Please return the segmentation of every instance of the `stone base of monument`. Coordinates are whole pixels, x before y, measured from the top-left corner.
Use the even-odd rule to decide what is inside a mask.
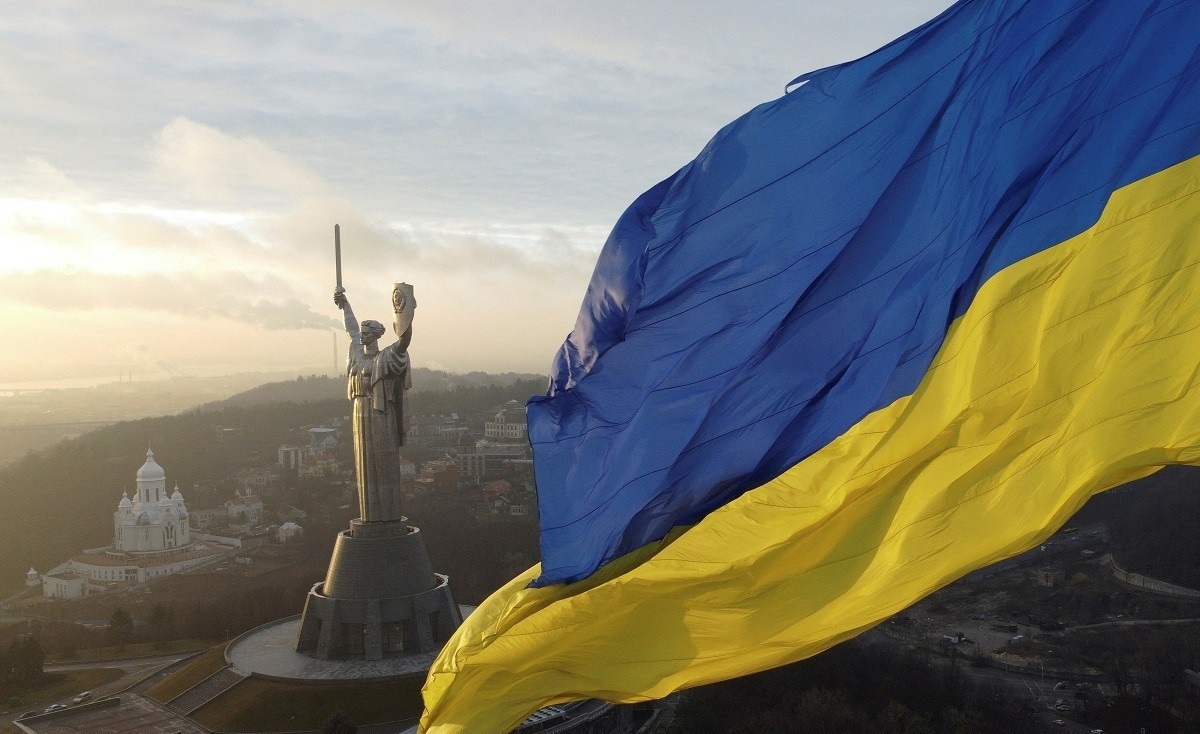
[[[308,594],[295,643],[295,651],[322,660],[338,659],[381,660],[390,657],[435,653],[462,622],[462,615],[452,596],[447,577],[433,571],[420,531],[402,519],[377,523],[352,520],[350,530],[339,532],[325,580],[314,585]]]

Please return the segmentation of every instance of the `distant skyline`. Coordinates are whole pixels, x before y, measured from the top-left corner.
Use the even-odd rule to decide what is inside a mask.
[[[332,372],[346,345],[333,292],[333,223],[342,226],[345,284],[358,317],[390,322],[388,291],[393,280],[414,283],[418,304],[411,354],[415,364],[436,369],[543,372],[571,327],[598,251],[616,218],[636,196],[692,159],[719,128],[759,103],[778,97],[788,81],[802,73],[861,56],[937,15],[951,3],[942,0],[810,2],[758,2],[748,9],[710,2],[353,3],[349,11],[314,2],[28,3],[0,14],[0,77],[7,96],[0,113],[0,292],[0,385],[65,380],[257,371]]]

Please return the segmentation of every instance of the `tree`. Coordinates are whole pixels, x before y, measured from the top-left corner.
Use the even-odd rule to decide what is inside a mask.
[[[151,610],[148,622],[150,638],[158,643],[172,638],[174,634],[174,613],[172,609],[160,603],[155,603]]]
[[[356,723],[350,716],[343,712],[337,712],[329,718],[320,730],[322,734],[356,734],[358,727]]]
[[[872,730],[889,734],[930,734],[931,730],[928,717],[918,712],[914,712],[899,702],[891,701],[878,715]]]
[[[11,641],[6,652],[4,668],[4,675],[10,683],[21,686],[32,684],[40,681],[43,675],[44,654],[37,636],[32,634],[25,634]]]
[[[133,621],[129,614],[120,606],[115,608],[110,617],[108,625],[108,634],[111,642],[123,648],[132,634],[133,628]]]

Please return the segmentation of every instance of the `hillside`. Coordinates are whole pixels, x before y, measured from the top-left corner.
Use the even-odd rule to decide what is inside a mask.
[[[273,464],[279,444],[307,442],[306,428],[348,412],[341,379],[310,377],[265,385],[181,414],[117,423],[29,455],[0,470],[0,579],[14,584],[31,565],[43,571],[83,548],[107,544],[111,539],[111,514],[123,491],[134,489],[134,475],[150,445],[167,471],[170,485],[178,484],[193,509],[217,504],[232,493],[237,470]],[[1200,468],[1174,467],[1097,497],[1080,512],[1085,518],[1110,524],[1114,550],[1124,567],[1200,589],[1200,528],[1193,520],[1200,512]],[[411,414],[477,413],[512,399],[522,401],[542,390],[545,378],[520,375],[457,375],[417,369],[410,398]]]
[[[345,398],[346,382],[344,378],[324,375],[313,375],[292,380],[268,383],[242,392],[225,399],[205,404],[200,409],[217,409],[226,407],[247,406],[279,402],[306,402]],[[544,389],[546,377],[526,373],[512,373],[492,374],[477,371],[461,374],[416,367],[413,371],[413,386],[410,394],[414,396],[426,392],[445,392],[468,388],[492,388],[509,386],[515,383],[533,383],[529,396]]]
[[[1192,588],[1200,589],[1200,526],[1195,519],[1200,516],[1200,467],[1175,466],[1097,497],[1081,512],[1107,521],[1110,528],[1113,553],[1124,568]]]
[[[342,381],[316,377],[263,386],[226,400],[176,415],[121,422],[38,451],[0,469],[0,577],[6,584],[16,582],[31,565],[43,572],[83,548],[108,544],[112,537],[112,513],[123,491],[133,491],[135,471],[143,464],[147,445],[153,448],[171,486],[178,484],[192,509],[215,505],[232,495],[238,470],[274,464],[278,445],[308,442],[306,428],[349,412]],[[414,389],[410,396],[411,414],[479,411],[514,398],[523,401],[543,387],[543,378],[488,385],[484,379],[470,379],[479,384],[448,389]],[[334,396],[304,401],[283,401],[282,396],[330,393]],[[419,370],[413,387],[426,381]],[[267,396],[278,398],[272,402],[263,402]]]
[[[193,411],[179,415],[122,422],[28,455],[0,470],[0,576],[8,581],[31,566],[44,571],[81,549],[111,543],[113,511],[123,491],[134,491],[134,477],[150,445],[166,470],[169,485],[178,484],[192,508],[206,503],[195,493],[196,482],[232,476],[240,469],[272,462],[279,444],[300,440],[295,428],[319,423],[344,411],[344,401],[329,400],[306,403],[281,403],[256,407]]]

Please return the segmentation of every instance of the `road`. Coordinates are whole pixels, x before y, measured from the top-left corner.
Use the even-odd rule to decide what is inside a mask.
[[[151,668],[178,661],[192,654],[190,651],[186,653],[172,653],[155,656],[113,660],[52,664],[43,666],[46,672],[58,672],[96,668],[119,668],[128,673],[143,672]]]
[[[1092,731],[1091,727],[1074,722],[1050,707],[1060,699],[1071,701],[1075,692],[1067,690],[1055,690],[1054,686],[1062,680],[1052,676],[1031,676],[993,668],[972,666],[963,658],[952,659],[936,654],[930,654],[929,659],[931,664],[945,667],[956,666],[961,674],[975,681],[1010,691],[1014,694],[1031,701],[1041,709],[1037,716],[1056,731],[1065,734],[1088,734]],[[878,627],[866,633],[863,637],[873,643],[891,645],[906,644],[890,636]],[[1053,721],[1060,719],[1065,722],[1060,726],[1053,726]]]
[[[48,665],[44,666],[45,672],[66,672],[85,669],[114,668],[122,671],[122,676],[110,682],[92,689],[92,696],[89,701],[109,696],[124,690],[154,671],[179,661],[194,653],[175,653],[164,655],[103,661],[84,662]],[[71,705],[71,699],[81,691],[77,691],[59,700],[42,704],[41,710],[53,703]],[[17,711],[4,716],[2,721],[11,726],[11,721],[25,712]]]

